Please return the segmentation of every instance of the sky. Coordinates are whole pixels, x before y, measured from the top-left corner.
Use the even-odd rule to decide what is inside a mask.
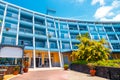
[[[6,1],[22,7],[35,11],[46,14],[47,8],[48,8],[52,9],[56,11],[56,13],[49,13],[49,15],[60,17],[69,18],[84,20],[90,21],[88,20],[97,21],[120,21],[120,0],[4,0]]]

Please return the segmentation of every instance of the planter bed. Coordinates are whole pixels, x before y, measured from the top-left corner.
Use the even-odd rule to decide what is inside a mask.
[[[7,70],[5,71],[5,75],[9,74],[13,74],[13,70],[15,66],[14,65],[12,66],[7,66]],[[2,66],[0,66],[0,69],[2,69]]]
[[[120,68],[107,67],[97,66],[96,66],[95,70],[96,68],[96,76],[97,76],[109,79],[114,80],[120,80]],[[90,72],[90,70],[88,66],[87,65],[75,64],[71,64],[70,67],[70,69],[76,71],[85,73],[89,74]]]

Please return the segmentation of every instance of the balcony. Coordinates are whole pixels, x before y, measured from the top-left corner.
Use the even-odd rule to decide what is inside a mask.
[[[68,34],[62,33],[61,35],[61,39],[65,41],[70,41]]]
[[[4,14],[4,10],[2,9],[0,9],[0,15],[3,16]]]
[[[120,30],[120,27],[114,27],[116,33],[117,31],[119,34]]]
[[[104,27],[106,32],[114,32],[112,28],[113,27]]]
[[[32,37],[33,35],[32,30],[25,28],[21,28],[20,27],[19,32],[22,36],[27,36]]]
[[[3,37],[2,40],[2,44],[12,45],[16,45],[16,39],[14,38],[7,37]]]
[[[57,49],[57,44],[54,40],[54,42],[50,41],[50,49]]]
[[[25,49],[33,49],[33,41],[31,40],[22,40],[20,39],[18,44],[21,46],[25,46]]]
[[[73,50],[79,49],[78,48],[78,47],[74,45],[72,46]]]
[[[118,37],[120,41],[120,34],[118,34]]]
[[[84,33],[88,32],[88,30],[87,26],[81,25],[80,27],[79,25],[80,32],[86,32]]]
[[[68,30],[68,28],[66,24],[60,24],[60,29],[64,30]]]
[[[92,33],[97,33],[96,30],[95,26],[91,25],[93,26],[89,26],[89,31]]]
[[[99,40],[99,39],[98,35],[91,35],[91,38],[95,40]]]
[[[10,12],[12,11],[7,11],[6,16],[7,17],[15,19],[18,19],[18,13]]]
[[[48,48],[47,44],[46,46],[46,41],[38,41],[38,39],[35,43],[36,49],[41,50],[47,50]]]
[[[43,20],[36,20],[35,18],[35,24],[42,25],[46,26],[45,25],[45,21]]]
[[[51,40],[51,38],[56,38],[56,34],[54,30],[48,30],[48,36]]]
[[[47,22],[47,25],[49,29],[54,29],[55,27],[53,22]]]
[[[68,43],[62,43],[62,49],[70,49],[70,44]]]
[[[100,35],[101,40],[102,39],[106,39],[107,41],[107,39],[106,35]]]
[[[120,43],[111,43],[111,44],[113,48],[114,49],[116,49],[114,50],[120,49]]]
[[[28,33],[32,34],[32,30],[24,28],[20,28],[20,30],[19,31],[24,33]]]
[[[109,40],[117,40],[117,39],[116,35],[108,35]]]
[[[69,30],[78,30],[77,27],[77,25],[69,25]]]
[[[76,39],[77,35],[71,35],[71,39]]]
[[[30,19],[25,18],[21,17],[20,19],[27,22],[32,22],[32,20]]]
[[[35,30],[35,34],[38,35],[45,35],[43,36],[47,35],[44,33],[47,33],[43,31],[39,31]]]
[[[4,31],[4,32],[8,33],[8,32],[16,34],[17,32],[17,24],[16,24],[9,22],[5,22]]]

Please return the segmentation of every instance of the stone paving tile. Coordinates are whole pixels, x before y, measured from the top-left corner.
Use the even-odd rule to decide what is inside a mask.
[[[27,73],[22,74],[22,75],[15,77],[9,80],[108,80],[100,77],[95,76],[93,77],[88,74],[86,74],[82,73],[69,70],[68,71],[60,70],[47,70],[43,71],[30,71]]]

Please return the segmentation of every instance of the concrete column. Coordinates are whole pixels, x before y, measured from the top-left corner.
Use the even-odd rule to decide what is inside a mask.
[[[19,34],[19,30],[20,18],[20,8],[19,10],[18,17],[18,21],[17,30],[16,41],[16,45],[18,45],[18,40]]]
[[[59,52],[58,51],[60,63],[60,67],[63,67],[61,56],[59,44],[59,40],[58,42],[59,38],[57,34],[57,30],[55,22],[55,20],[54,20],[55,32],[57,40],[57,44]],[[60,24],[58,23],[59,24],[58,27],[60,27]]]
[[[51,55],[49,50],[48,51],[49,62],[49,67],[51,68],[52,67],[51,62]]]
[[[70,47],[72,51],[72,42],[70,32],[69,26],[67,21],[68,33],[70,41]]]
[[[2,24],[0,36],[0,45],[2,42],[2,35],[4,27],[6,14],[7,12],[7,5],[8,7],[7,3],[5,7],[4,14]]]
[[[48,33],[48,29],[47,20],[45,16],[45,20],[46,30],[47,41],[48,47],[48,51],[49,63],[49,67],[51,68],[52,67],[51,62],[51,61],[50,48],[49,40]]]
[[[36,58],[35,45],[35,32],[34,19],[34,12],[33,14],[33,68],[36,69]]]
[[[36,57],[35,52],[35,48],[33,51],[33,68],[36,69],[36,58],[35,55]]]

